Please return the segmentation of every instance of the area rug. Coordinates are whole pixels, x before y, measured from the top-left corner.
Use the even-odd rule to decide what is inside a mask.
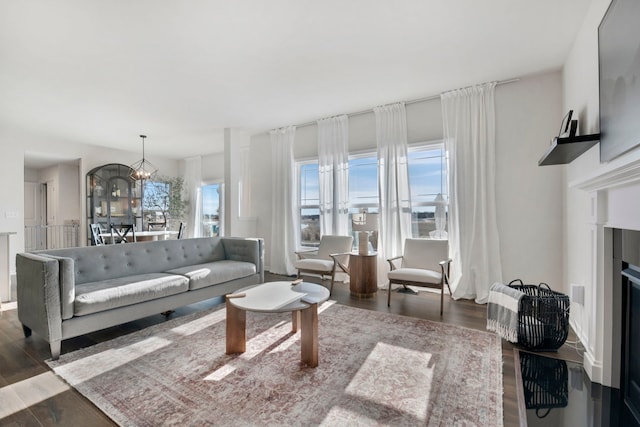
[[[126,426],[178,425],[183,426],[226,425],[241,426],[280,425],[355,425],[502,426],[502,354],[500,340],[495,334],[408,317],[343,306],[329,301],[319,308],[319,367],[307,368],[300,363],[300,333],[291,333],[291,314],[247,313],[247,352],[241,355],[225,355],[225,310],[221,307],[175,319],[74,352],[62,355],[59,360],[47,362],[52,369],[116,422]]]

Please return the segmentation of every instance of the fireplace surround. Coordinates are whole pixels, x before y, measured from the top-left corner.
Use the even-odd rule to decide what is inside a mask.
[[[619,309],[616,323],[620,324],[620,329],[616,332],[620,343],[618,356],[619,360],[619,379],[621,403],[635,418],[637,423],[640,423],[640,294],[640,231],[612,229],[613,257],[613,272],[612,285],[614,289],[613,296],[613,307]]]
[[[567,272],[567,284],[583,284],[585,289],[585,299],[581,306],[572,309],[571,325],[585,348],[584,357],[584,368],[591,381],[613,388],[620,388],[620,360],[622,325],[620,313],[622,301],[622,288],[613,284],[621,275],[622,265],[614,263],[614,234],[619,230],[640,231],[640,150],[635,150],[611,162],[589,170],[583,167],[568,171],[568,198],[572,201],[568,206],[571,221],[567,237],[574,240],[568,240],[570,262]],[[591,165],[597,161],[597,150],[589,153]]]

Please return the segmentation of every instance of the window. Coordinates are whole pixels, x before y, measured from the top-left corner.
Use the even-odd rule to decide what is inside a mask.
[[[201,222],[202,226],[201,233],[202,237],[222,236],[223,213],[222,204],[223,198],[223,185],[218,183],[214,184],[203,185],[201,188],[202,210],[202,218]]]
[[[349,163],[349,197],[350,213],[357,213],[365,209],[369,212],[378,212],[379,203],[378,186],[378,166],[376,153],[367,153],[355,156],[350,156]]]
[[[443,195],[445,206],[448,202],[447,185],[447,160],[444,144],[435,144],[414,146],[410,147],[408,153],[409,186],[410,186],[412,218],[412,233],[414,237],[429,237],[429,233],[435,230],[435,211],[438,204],[436,198],[439,193]],[[349,214],[365,211],[372,213],[379,213],[378,174],[378,161],[376,151],[349,156]],[[300,246],[318,246],[320,237],[319,180],[317,160],[297,162],[299,183],[299,210],[301,231]]]
[[[156,181],[144,181],[143,196],[144,222],[143,229],[146,229],[147,227],[156,225],[161,226],[167,226],[167,218],[169,211],[170,189],[170,185],[168,182]]]
[[[371,152],[350,156],[349,163],[349,231],[354,239],[354,246],[359,244],[358,236],[352,229],[352,224],[351,215],[365,211],[369,213],[379,213],[378,172],[377,152]],[[369,234],[370,250],[377,250],[378,236],[378,231]]]
[[[413,237],[429,237],[429,233],[435,230],[435,210],[437,205],[436,198],[438,194],[442,194],[445,203],[448,203],[447,184],[447,165],[446,152],[442,143],[415,147],[410,147],[408,155],[409,181],[412,207],[412,231]]]
[[[320,219],[319,196],[319,181],[318,160],[303,162],[298,163],[299,189],[299,203],[298,203],[300,214],[300,246],[318,246],[320,239]]]

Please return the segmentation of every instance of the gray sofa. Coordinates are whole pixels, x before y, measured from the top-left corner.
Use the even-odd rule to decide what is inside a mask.
[[[52,359],[59,357],[63,340],[207,299],[221,296],[246,286],[264,282],[263,243],[261,239],[226,238],[212,237],[61,249],[18,254],[16,260],[18,316],[27,338],[33,331],[50,343]]]

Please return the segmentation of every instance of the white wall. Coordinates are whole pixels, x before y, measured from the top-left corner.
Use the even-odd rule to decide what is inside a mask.
[[[562,116],[561,103],[561,72],[556,72],[522,79],[518,82],[496,87],[496,187],[497,219],[500,241],[504,281],[521,278],[526,283],[546,282],[554,289],[562,289],[562,169],[556,166],[538,166],[537,162],[547,149],[551,136],[556,133]]]
[[[224,181],[225,171],[225,166],[224,153],[220,153],[204,156],[202,158],[202,181],[205,183],[215,183]]]
[[[561,76],[560,71],[523,78],[518,82],[498,86],[496,90],[498,226],[500,234],[504,279],[521,278],[528,282],[545,281],[554,287],[562,285],[562,168],[537,167],[537,161],[544,152],[561,119]],[[253,215],[257,218],[256,234],[265,239],[266,253],[266,266],[270,265],[271,193],[271,156],[269,134],[262,133],[251,137],[252,193]],[[409,143],[438,140],[442,138],[442,117],[439,99],[406,105]],[[354,152],[375,148],[375,118],[373,112],[349,117],[349,151]],[[315,124],[297,129],[293,156],[298,160],[317,156],[317,130]]]

